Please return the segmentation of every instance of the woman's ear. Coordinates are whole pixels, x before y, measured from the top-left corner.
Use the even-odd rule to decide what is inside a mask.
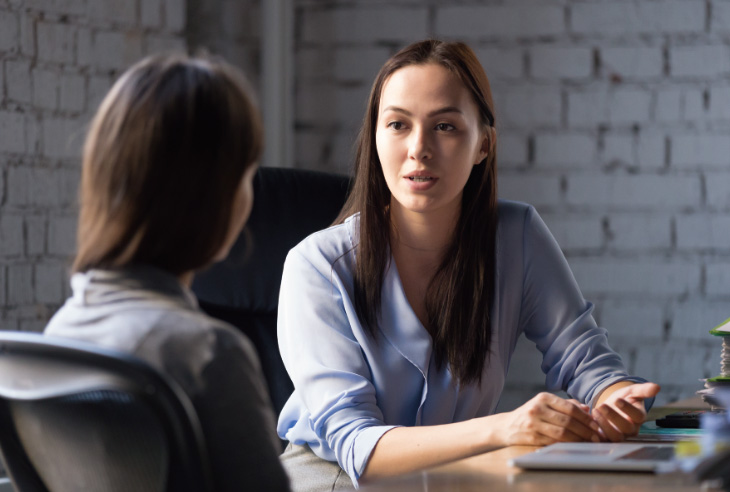
[[[492,151],[496,137],[496,133],[495,128],[491,126],[487,126],[483,132],[482,135],[479,153],[478,154],[478,161],[473,165],[477,165],[483,161]]]

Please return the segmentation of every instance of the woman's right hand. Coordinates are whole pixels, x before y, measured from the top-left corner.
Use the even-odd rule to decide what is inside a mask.
[[[571,442],[588,441],[599,442],[601,439],[598,433],[599,426],[590,415],[588,406],[577,401],[564,399],[550,393],[544,392],[538,394],[520,407],[512,411],[491,416],[496,418],[494,436],[496,441],[505,446],[514,445],[546,445],[558,442]]]

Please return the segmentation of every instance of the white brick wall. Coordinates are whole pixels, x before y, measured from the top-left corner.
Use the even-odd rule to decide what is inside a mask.
[[[186,2],[181,0],[25,0],[0,3],[0,326],[4,329],[40,330],[68,295],[68,268],[75,249],[76,211],[80,163],[80,149],[86,126],[101,99],[121,70],[148,53],[163,47],[185,49],[184,29]]]
[[[565,251],[586,296],[596,303],[599,321],[609,330],[611,340],[635,372],[657,380],[665,389],[659,401],[690,395],[702,386],[697,379],[715,371],[720,348],[706,331],[730,315],[730,43],[730,0],[584,0],[489,2],[479,0],[378,2],[355,0],[323,3],[311,0],[297,0],[296,75],[297,106],[297,163],[301,166],[349,172],[351,161],[346,153],[334,152],[348,136],[353,140],[361,113],[354,114],[362,104],[381,59],[406,44],[426,36],[463,39],[473,47],[491,79],[497,115],[500,197],[525,200],[537,207]],[[539,388],[539,356],[529,344],[520,344],[516,359],[521,362],[511,370],[501,408],[518,404]],[[524,364],[532,356],[537,365]]]

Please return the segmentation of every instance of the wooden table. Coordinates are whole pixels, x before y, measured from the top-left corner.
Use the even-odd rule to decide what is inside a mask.
[[[627,472],[526,471],[508,465],[509,460],[537,449],[531,446],[510,446],[413,474],[380,481],[360,488],[365,492],[407,492],[411,491],[434,492],[462,492],[483,491],[564,492],[578,491],[605,492],[678,491],[696,492],[714,490],[697,484],[688,476],[680,474],[659,474]],[[680,409],[703,408],[701,400],[690,399],[652,410],[650,417],[655,418]]]

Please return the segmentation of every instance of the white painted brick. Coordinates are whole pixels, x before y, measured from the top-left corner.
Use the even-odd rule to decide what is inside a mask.
[[[563,251],[575,250],[594,249],[600,248],[603,244],[604,237],[600,218],[594,217],[573,217],[564,215],[542,214],[542,217]]]
[[[540,78],[553,79],[558,78],[577,79],[590,77],[592,73],[593,62],[592,49],[588,47],[562,46],[542,46],[538,45],[529,51],[530,58],[531,76],[535,78]]]
[[[26,151],[28,155],[38,154],[40,147],[40,127],[39,116],[30,113],[25,115]]]
[[[178,37],[172,36],[151,36],[149,35],[145,37],[146,43],[146,49],[147,53],[182,53],[186,52],[186,44],[184,40]]]
[[[115,69],[123,69],[134,62],[141,58],[142,54],[141,43],[141,34],[135,33],[126,33],[104,31],[96,33],[93,39],[92,56],[92,63],[100,68]]]
[[[93,38],[91,29],[81,27],[78,29],[76,37],[77,41],[76,56],[76,63],[81,66],[90,65],[94,63],[93,56],[94,58],[93,47]]]
[[[10,152],[13,153],[21,153],[26,151],[26,141],[24,128],[25,124],[25,120],[23,114],[4,111],[0,111],[0,153]]]
[[[440,37],[470,38],[503,37],[532,38],[536,37],[562,34],[565,30],[565,13],[563,7],[558,5],[545,5],[537,3],[510,3],[503,6],[449,6],[437,8],[435,28],[436,35]]]
[[[46,235],[46,228],[47,222],[44,217],[35,216],[25,217],[26,247],[26,254],[29,256],[41,255],[45,253]]]
[[[730,247],[730,217],[723,215],[711,215],[703,214],[701,215],[679,215],[676,217],[677,247],[680,249],[713,249],[728,250]]]
[[[11,100],[18,103],[30,103],[32,100],[32,86],[30,70],[30,63],[23,61],[6,61],[5,64],[6,79],[7,97]]]
[[[643,89],[618,89],[610,94],[609,98],[608,115],[608,121],[612,123],[633,123],[637,122],[642,123],[649,120],[651,103],[651,93]]]
[[[38,108],[53,110],[57,108],[59,97],[59,92],[60,86],[58,73],[53,71],[38,69],[32,70],[33,84],[33,105]]]
[[[714,210],[730,210],[730,173],[724,172],[705,172],[705,183],[707,198],[707,206]]]
[[[514,134],[506,134],[498,133],[497,140],[497,155],[499,166],[514,164],[526,164],[528,159],[528,149],[527,138],[523,136]]]
[[[638,251],[652,249],[668,249],[672,246],[671,241],[671,222],[668,216],[656,214],[643,214],[631,213],[623,215],[610,215],[609,220],[609,228],[611,235],[610,245],[613,249],[633,251]]]
[[[297,81],[314,82],[320,82],[324,83],[329,82],[334,75],[334,50],[321,48],[300,48],[295,55],[295,60],[296,68],[294,76]]]
[[[505,127],[531,128],[536,127],[559,127],[561,122],[561,99],[559,87],[535,85],[526,87],[509,89],[498,98],[495,96],[497,108],[501,119],[501,124]]]
[[[76,248],[76,238],[77,222],[76,217],[56,217],[49,220],[48,241],[48,252],[50,256],[70,257],[75,254]]]
[[[357,42],[388,41],[411,42],[416,39],[426,38],[427,32],[427,14],[426,7],[418,7],[409,8],[394,8],[390,7],[376,8],[342,8],[335,10],[326,10],[304,11],[301,17],[302,41],[320,43],[326,40],[331,41],[353,43]]]
[[[588,134],[552,134],[545,133],[536,135],[535,142],[535,164],[559,167],[590,167],[595,163],[597,150],[596,147],[596,138]]]
[[[691,168],[698,167],[702,168],[713,167],[727,167],[730,163],[730,140],[725,134],[715,135],[702,134],[696,135],[679,134],[672,137],[671,154],[671,166],[679,168]]]
[[[85,81],[83,76],[72,74],[62,74],[60,78],[60,93],[59,97],[60,109],[77,112],[82,111],[86,100],[85,85]]]
[[[664,134],[653,132],[642,131],[638,136],[637,153],[637,157],[638,165],[644,169],[658,169],[664,167],[666,162],[666,138]]]
[[[490,80],[503,79],[513,79],[522,77],[524,74],[524,53],[523,49],[506,47],[502,48],[480,47],[476,47],[474,50]]]
[[[133,1],[105,0],[93,0],[88,2],[87,16],[93,21],[110,22],[116,24],[123,24],[127,25],[134,24],[136,20],[136,10],[137,2]],[[144,0],[140,3],[144,4],[148,0]]]
[[[18,216],[4,215],[0,219],[0,255],[4,257],[9,257],[18,256],[23,254],[23,222],[22,217]]]
[[[70,25],[40,22],[36,26],[37,31],[38,51],[38,55],[39,59],[56,63],[71,63],[74,58],[74,30]]]
[[[676,1],[665,0],[661,1],[623,1],[578,3],[571,5],[571,32],[588,35],[605,34],[614,35],[648,33],[662,34],[702,32],[704,28],[706,7],[704,3],[682,0]]]
[[[622,46],[620,47],[607,47],[600,50],[601,68],[603,75],[615,75],[625,79],[642,79],[662,76],[663,70],[663,55],[660,47],[650,47]]]
[[[706,293],[711,296],[715,295],[724,297],[725,298],[730,297],[730,263],[712,262],[708,262],[706,266]]]
[[[583,90],[577,89],[568,93],[568,107],[567,114],[568,122],[570,127],[577,127],[594,126],[606,122],[608,118],[608,108],[609,104],[608,93],[606,89],[593,89]]]
[[[585,293],[598,294],[609,294],[617,297],[641,295],[678,295],[694,293],[699,290],[700,282],[700,266],[680,263],[659,262],[655,260],[637,260],[581,258],[571,258],[570,264],[578,283]]]
[[[251,40],[261,40],[261,10],[258,2],[235,0],[223,0],[218,2],[221,8],[222,16],[223,33],[231,39],[241,39],[244,37]]]
[[[718,87],[714,86],[710,88],[710,104],[708,117],[713,120],[730,120],[730,87]]]
[[[681,118],[682,90],[675,88],[668,88],[664,89],[660,89],[656,91],[655,99],[654,120],[660,122],[678,122]]]
[[[669,53],[670,74],[675,77],[702,79],[726,74],[730,73],[730,48],[725,45],[700,45],[696,46],[670,46]]]
[[[711,340],[709,333],[710,330],[730,317],[727,302],[710,301],[693,299],[675,305],[673,311],[672,323],[670,336],[672,340],[679,340],[704,339]]]
[[[699,122],[705,121],[708,117],[704,101],[704,90],[700,89],[687,89],[684,93],[684,117],[686,121]]]
[[[72,206],[76,205],[78,184],[80,174],[79,170],[39,168],[26,167],[12,167],[8,169],[8,203],[18,206],[27,206],[31,205],[37,208],[55,208]]]
[[[23,0],[24,6],[36,10],[56,13],[66,15],[83,15],[86,11],[86,0]]]
[[[666,350],[659,351],[655,360],[656,376],[672,382],[673,384],[684,385],[695,388],[695,390],[701,389],[704,385],[698,380],[703,376],[701,365],[697,362],[704,360],[707,353],[706,348],[683,344],[682,346],[674,346]]]
[[[79,158],[81,154],[81,148],[83,140],[84,125],[79,120],[63,118],[47,117],[42,121],[43,135],[42,150],[44,155],[56,158]]]
[[[33,270],[32,265],[24,264],[18,265],[11,265],[7,267],[8,290],[7,291],[7,303],[10,305],[16,305],[25,304],[33,302],[34,297],[33,286]]]
[[[567,203],[574,205],[584,205],[605,208],[655,209],[678,210],[689,207],[696,207],[700,205],[701,194],[699,178],[688,176],[643,175],[622,176],[598,175],[577,175],[568,177]]]
[[[140,3],[140,22],[142,26],[152,28],[159,28],[162,24],[162,0],[145,0]]]
[[[619,165],[628,165],[630,166],[635,164],[635,144],[633,135],[615,134],[608,134],[603,137],[603,144],[599,154],[599,162],[604,165],[608,165],[612,166]]]
[[[340,87],[329,85],[319,85],[310,87],[300,86],[296,100],[296,116],[298,120],[313,123],[329,123],[336,121],[348,128],[354,129],[360,126],[364,112],[369,91],[369,87],[364,86],[358,87]]]
[[[620,337],[632,340],[643,340],[654,341],[662,339],[663,333],[664,316],[662,307],[655,303],[651,303],[632,301],[607,301],[602,306],[601,325],[608,330],[610,340]]]
[[[295,167],[310,168],[317,168],[325,160],[324,151],[326,143],[328,139],[320,133],[305,130],[295,132],[294,139],[294,143],[296,163]]]
[[[505,199],[524,201],[536,206],[553,206],[560,202],[560,178],[556,176],[539,176],[532,174],[517,173],[513,174],[501,173],[498,177],[498,183],[499,197]]]
[[[333,71],[335,77],[339,80],[348,80],[363,81],[368,87],[374,79],[383,63],[389,58],[390,54],[389,50],[375,47],[376,48],[343,48],[335,50]]]
[[[64,287],[66,274],[63,265],[42,263],[35,265],[35,301],[41,303],[50,303],[61,304],[64,300]]]
[[[351,169],[352,169],[355,158],[355,142],[356,136],[351,133],[338,133],[332,140],[332,149],[328,164],[330,169],[337,170],[346,173]]]
[[[4,11],[0,11],[0,52],[15,52],[18,48],[18,41],[19,23],[18,16],[16,13]]]
[[[112,78],[103,76],[91,76],[89,79],[86,106],[90,110],[95,111],[108,91],[109,91],[113,84]]]
[[[186,26],[186,0],[164,0],[165,18],[165,24],[168,29],[173,32],[181,32]]]
[[[713,0],[711,9],[710,26],[711,32],[725,32],[730,31],[730,3],[726,0]]]
[[[35,57],[36,53],[35,30],[35,21],[31,16],[24,12],[20,14],[20,50],[23,55]]]

